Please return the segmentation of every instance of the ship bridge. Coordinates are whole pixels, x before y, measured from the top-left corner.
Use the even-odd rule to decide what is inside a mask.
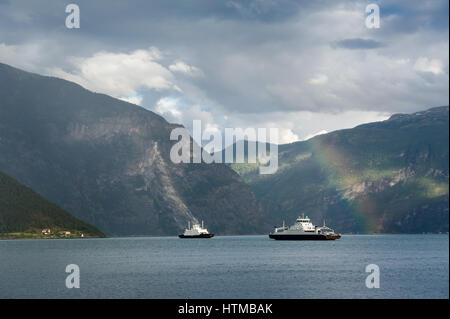
[[[293,229],[301,229],[306,232],[313,232],[315,231],[315,227],[311,222],[310,218],[307,216],[304,216],[297,218],[296,223],[293,227],[295,228]]]

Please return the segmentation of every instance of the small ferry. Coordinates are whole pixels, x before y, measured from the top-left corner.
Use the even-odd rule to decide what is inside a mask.
[[[341,234],[336,234],[332,229],[327,227],[325,224],[321,227],[316,226],[312,224],[308,216],[304,217],[298,217],[295,224],[289,227],[285,226],[283,221],[283,227],[275,227],[273,232],[269,233],[269,237],[276,240],[333,240],[341,238]]]
[[[215,235],[213,234],[208,232],[208,231],[205,227],[204,229],[203,220],[201,224],[201,225],[197,223],[193,223],[192,228],[189,221],[188,226],[185,230],[184,233],[179,235],[179,238],[211,238]]]

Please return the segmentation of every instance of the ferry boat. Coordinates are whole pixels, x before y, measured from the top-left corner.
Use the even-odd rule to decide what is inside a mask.
[[[215,235],[213,234],[208,232],[208,231],[205,227],[204,229],[203,220],[201,224],[201,225],[197,223],[193,223],[192,228],[189,221],[188,224],[188,228],[185,229],[184,233],[179,235],[179,238],[211,238]]]
[[[275,227],[273,232],[269,233],[269,237],[276,240],[333,240],[341,238],[341,234],[336,234],[332,229],[327,227],[324,221],[324,225],[322,227],[314,226],[311,222],[307,215],[306,217],[298,217],[295,224],[289,227],[285,226],[283,221],[283,227]]]

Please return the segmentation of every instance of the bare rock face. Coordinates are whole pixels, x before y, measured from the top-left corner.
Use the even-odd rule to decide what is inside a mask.
[[[342,196],[344,199],[353,200],[359,196],[368,195],[372,193],[377,193],[381,192],[390,187],[394,187],[396,185],[400,182],[405,181],[410,178],[414,177],[415,173],[414,168],[408,167],[400,169],[393,175],[379,180],[370,180],[370,179],[359,182],[352,185],[346,189]]]
[[[137,106],[100,94],[93,93],[71,82],[29,73],[0,64],[0,170],[30,187],[82,220],[96,226],[107,235],[175,235],[185,227],[188,221],[204,220],[210,230],[219,234],[242,234],[263,233],[269,230],[271,225],[267,220],[267,216],[252,191],[233,170],[222,164],[175,164],[170,161],[170,149],[174,142],[169,139],[171,130],[177,126],[169,123],[156,114]]]

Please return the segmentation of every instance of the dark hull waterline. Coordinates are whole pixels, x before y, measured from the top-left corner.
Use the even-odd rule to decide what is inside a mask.
[[[315,234],[299,235],[291,234],[287,235],[275,234],[269,234],[270,239],[281,240],[333,240],[338,239],[342,236],[338,235],[331,235]]]
[[[207,234],[191,235],[187,235],[181,234],[177,237],[182,238],[211,238],[215,235],[213,234]]]

